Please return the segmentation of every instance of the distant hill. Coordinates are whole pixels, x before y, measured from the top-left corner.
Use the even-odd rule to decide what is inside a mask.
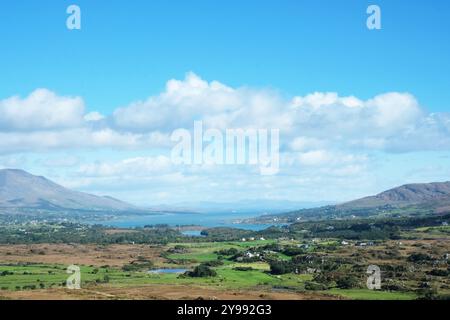
[[[175,207],[171,207],[174,208],[183,209],[187,211],[202,213],[230,213],[237,214],[241,213],[244,214],[255,213],[259,214],[270,213],[275,214],[297,209],[300,208],[310,208],[332,204],[331,202],[298,202],[279,200],[255,199],[253,200],[249,199],[247,200],[243,200],[232,202],[209,202],[205,201],[195,202],[188,202],[180,203]]]
[[[70,190],[47,179],[41,176],[36,176],[22,170],[12,169],[4,169],[0,171],[0,214],[3,212],[15,212],[35,210],[51,211],[70,210],[95,211],[120,212],[131,211],[140,211],[135,206],[107,196],[103,197],[81,192]]]
[[[369,208],[379,206],[391,205],[396,206],[406,206],[414,204],[418,204],[426,202],[443,200],[445,198],[450,196],[450,182],[442,182],[438,183],[408,184],[385,191],[377,195],[371,196],[341,204],[340,207],[361,208]]]
[[[435,183],[408,184],[388,190],[376,195],[363,198],[340,204],[309,209],[305,209],[273,215],[266,215],[255,219],[260,222],[276,221],[281,222],[289,222],[298,221],[304,219],[321,219],[357,217],[368,217],[381,216],[437,214],[450,213],[450,182],[439,182]]]

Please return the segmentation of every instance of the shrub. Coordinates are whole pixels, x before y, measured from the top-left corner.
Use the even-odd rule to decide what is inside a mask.
[[[339,278],[336,280],[336,284],[338,288],[343,289],[349,289],[358,287],[358,282],[359,282],[357,278],[350,276],[346,276]]]
[[[271,262],[270,263],[270,273],[275,275],[279,275],[289,273],[293,271],[293,267],[292,266],[289,262],[279,261],[273,261]]]
[[[229,249],[223,249],[215,252],[217,253],[217,254],[225,256],[233,256],[238,254],[239,252],[239,250],[235,248],[231,248]]]
[[[27,285],[23,286],[23,289],[26,290],[34,290],[36,289],[36,285],[32,284],[34,285]]]
[[[310,281],[306,281],[305,284],[305,289],[308,290],[316,291],[323,290],[327,290],[328,288],[328,286],[322,283],[319,283]]]
[[[223,261],[217,260],[211,260],[213,261],[209,261],[202,263],[205,265],[211,267],[215,267],[220,266],[224,264]]]
[[[433,276],[437,276],[446,277],[450,275],[450,271],[441,269],[434,269],[430,271],[429,270],[428,274]]]
[[[421,253],[413,253],[408,257],[408,261],[413,262],[418,262],[429,261],[433,259],[429,256],[429,255]]]
[[[187,276],[192,277],[213,277],[217,275],[217,273],[205,264],[200,264],[199,266],[195,267],[193,271],[188,271],[184,274]]]
[[[139,271],[146,269],[150,269],[153,267],[153,263],[152,262],[147,260],[148,261],[141,262],[143,261],[134,261],[129,264],[123,266],[122,269],[122,270],[126,272]]]
[[[294,247],[287,247],[281,252],[284,254],[288,256],[294,256],[302,254],[306,253],[305,252],[302,248]]]
[[[233,270],[238,271],[249,271],[256,270],[251,267],[234,267]]]
[[[394,291],[408,291],[408,288],[403,284],[397,281],[390,279],[386,279],[382,284],[382,288],[383,290]]]

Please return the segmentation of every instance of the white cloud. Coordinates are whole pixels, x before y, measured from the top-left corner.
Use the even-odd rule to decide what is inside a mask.
[[[158,130],[165,131],[171,131],[178,128],[191,128],[194,120],[203,120],[205,126],[209,127],[222,128],[256,126],[262,128],[276,124],[278,128],[290,122],[286,114],[281,113],[282,102],[280,97],[272,92],[264,90],[257,91],[246,88],[233,89],[216,81],[209,83],[203,80],[193,73],[189,73],[184,81],[174,80],[168,81],[165,91],[157,96],[151,97],[144,101],[133,103],[126,107],[117,109],[113,116],[115,124],[120,128],[127,130],[138,131]]]
[[[437,148],[442,148],[443,142],[446,148],[450,148],[450,125],[445,114],[430,115],[423,110],[414,96],[408,93],[392,92],[378,95],[368,100],[363,100],[353,96],[342,97],[332,92],[325,93],[317,92],[304,96],[297,96],[291,99],[287,99],[268,89],[253,90],[248,88],[232,88],[215,81],[209,83],[190,72],[183,81],[171,80],[167,83],[165,91],[142,102],[136,102],[115,111],[113,117],[116,127],[124,130],[137,132],[158,130],[165,132],[180,128],[190,129],[195,120],[203,120],[204,127],[227,128],[280,128],[283,144],[294,150],[303,151],[321,148],[342,148],[387,150],[393,152]],[[425,144],[420,137],[431,135],[435,138]]]
[[[121,177],[126,176],[142,177],[150,175],[160,175],[166,173],[170,173],[172,170],[172,163],[170,158],[163,156],[158,156],[156,157],[140,157],[125,159],[118,162],[105,162],[83,165],[81,166],[79,171],[83,176],[96,177],[108,177],[117,176]]]
[[[169,138],[172,131],[178,128],[191,129],[195,120],[202,120],[205,128],[251,128],[280,129],[282,147],[291,151],[304,152],[324,149],[379,150],[398,152],[450,148],[450,123],[448,114],[426,114],[412,94],[392,92],[378,95],[365,101],[354,96],[341,97],[336,93],[317,92],[304,96],[298,96],[288,99],[271,90],[264,89],[232,88],[216,81],[208,82],[190,72],[184,80],[169,80],[164,91],[160,94],[115,110],[109,117],[95,111],[86,114],[83,100],[79,97],[64,97],[45,89],[37,89],[26,98],[14,97],[0,100],[0,153],[10,153],[65,148],[140,148],[167,147],[171,145]]]
[[[73,167],[79,164],[80,160],[78,157],[69,155],[64,155],[66,156],[52,157],[46,158],[39,161],[40,164],[45,167],[55,168],[56,167],[63,167],[61,168],[69,167]]]
[[[335,173],[344,168],[347,170],[350,168],[357,169],[355,168],[363,169],[370,160],[368,155],[361,153],[357,153],[353,154],[335,150],[336,151],[320,149],[321,150],[312,150],[304,152],[289,152],[285,153],[282,162],[285,172],[290,174],[303,173],[310,170],[315,170],[316,173],[320,171],[323,174]]]
[[[330,153],[326,151],[322,150],[314,150],[316,151],[311,151],[304,153],[302,153],[298,154],[298,159],[301,165],[312,166],[319,165],[323,165],[332,161],[332,157]]]
[[[338,105],[342,105],[348,107],[354,108],[358,107],[362,107],[364,103],[357,98],[352,96],[348,97],[339,97],[337,93],[332,92],[324,93],[319,92],[315,92],[315,93],[307,95],[303,97],[298,96],[294,98],[292,102],[293,106],[298,107],[306,107],[319,108],[325,106]]]
[[[323,148],[326,144],[326,142],[320,139],[315,138],[311,137],[304,137],[300,136],[293,139],[293,141],[289,144],[290,148],[294,151],[309,151],[312,149]]]
[[[422,112],[416,99],[411,94],[389,93],[387,94],[377,96],[366,103],[366,108],[373,108],[373,116],[374,124],[381,129],[387,129],[391,132],[407,128],[415,125],[419,121],[422,116]]]
[[[84,116],[84,120],[89,122],[90,121],[99,121],[105,119],[105,116],[98,112],[90,112]]]
[[[70,150],[74,151],[78,149],[111,148],[125,150],[131,150],[137,148],[147,148],[167,146],[171,144],[169,136],[158,132],[140,133],[119,132],[109,128],[97,129],[86,128],[73,129],[37,131],[29,132],[0,132],[0,153],[35,152],[47,152],[51,150]]]
[[[72,128],[81,126],[83,122],[84,104],[83,100],[79,97],[61,97],[46,89],[37,89],[27,97],[23,99],[17,96],[12,97],[4,100],[0,100],[0,131],[19,130],[26,131],[44,129],[51,129]]]
[[[0,155],[5,154],[0,160],[0,167],[10,166],[21,167],[17,153],[38,153],[37,157],[42,160],[29,165],[42,166],[42,172],[67,186],[103,194],[111,194],[138,203],[167,199],[192,200],[193,195],[204,200],[233,201],[240,198],[321,199],[350,199],[356,195],[367,195],[380,178],[373,176],[378,164],[373,154],[381,154],[383,159],[394,157],[401,152],[439,150],[450,150],[450,116],[444,113],[430,114],[425,111],[414,96],[408,93],[393,92],[381,94],[366,100],[353,96],[341,96],[337,93],[317,92],[303,96],[286,97],[270,89],[233,88],[216,81],[208,82],[190,72],[184,80],[169,80],[164,91],[143,101],[138,101],[113,111],[110,116],[96,111],[86,113],[83,98],[62,96],[45,89],[38,89],[25,98],[15,97],[0,100]],[[172,144],[169,136],[175,128],[192,129],[195,120],[202,120],[205,128],[280,129],[281,153],[280,175],[262,178],[257,167],[204,165],[198,166],[174,166],[168,157]],[[42,159],[41,153],[46,153],[54,152],[51,158]],[[86,152],[90,159],[76,157]],[[401,181],[396,175],[389,183]]]

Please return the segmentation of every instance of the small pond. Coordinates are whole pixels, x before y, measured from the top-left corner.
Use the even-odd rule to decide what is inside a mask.
[[[182,234],[186,236],[196,237],[200,237],[204,236],[202,235],[200,230],[189,230],[181,232]]]
[[[174,274],[183,273],[187,271],[187,269],[157,269],[153,270],[149,270],[148,273],[155,274]]]

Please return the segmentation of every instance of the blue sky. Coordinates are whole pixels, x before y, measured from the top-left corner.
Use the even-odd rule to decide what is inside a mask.
[[[170,172],[163,182],[140,181],[122,170],[114,176],[116,188],[111,187],[111,180],[80,175],[87,167],[108,162],[110,166],[131,159],[168,155],[166,146],[153,143],[151,147],[135,148],[113,145],[89,148],[80,143],[80,147],[58,146],[50,148],[48,143],[41,147],[23,139],[24,132],[40,130],[64,130],[50,122],[44,129],[35,124],[28,128],[19,128],[0,122],[4,136],[16,134],[12,140],[24,145],[19,151],[4,143],[0,163],[4,168],[13,165],[47,175],[71,187],[91,192],[112,194],[134,202],[173,203],[189,199],[203,200],[202,189],[196,189],[196,195],[189,194],[189,185],[194,183],[218,183],[222,186],[207,199],[234,200],[238,194],[254,199],[262,195],[268,198],[299,200],[346,200],[404,182],[436,180],[448,180],[448,147],[446,142],[448,131],[446,114],[450,107],[450,45],[448,39],[450,32],[450,4],[446,1],[403,0],[377,1],[350,0],[280,1],[208,1],[204,0],[182,1],[17,1],[0,2],[0,102],[16,95],[24,99],[38,88],[44,88],[58,97],[81,97],[83,113],[98,112],[110,122],[113,129],[121,133],[133,131],[109,119],[120,108],[129,108],[136,102],[159,96],[166,91],[166,84],[171,78],[190,83],[186,74],[193,71],[202,82],[217,81],[231,89],[252,88],[258,97],[267,95],[287,102],[297,96],[304,97],[315,92],[335,92],[341,97],[353,96],[366,102],[381,94],[392,92],[409,93],[416,101],[407,101],[404,111],[414,113],[403,129],[393,130],[383,127],[384,135],[367,137],[364,147],[347,144],[354,136],[344,135],[345,143],[319,144],[307,150],[292,150],[322,159],[353,156],[354,163],[333,163],[333,171],[345,166],[359,167],[365,172],[353,177],[341,177],[338,182],[323,166],[307,170],[321,176],[319,180],[298,170],[283,172],[291,179],[299,179],[298,186],[291,180],[283,184],[281,176],[267,183],[267,192],[259,192],[260,179],[247,172],[241,189],[229,185],[228,173],[220,172],[196,174],[184,171],[181,175],[185,181],[177,184],[176,170]],[[382,14],[382,30],[372,32],[366,28],[366,9],[369,4],[379,4]],[[82,30],[68,31],[65,24],[69,4],[79,4],[82,14]],[[46,166],[41,163],[49,159],[66,159],[72,165]],[[285,144],[293,143],[301,134],[303,128],[296,126],[297,133],[290,132]],[[423,141],[412,146],[419,136],[434,140],[432,147]],[[384,147],[367,147],[367,141],[381,141]],[[164,121],[161,128],[145,128],[149,132],[163,132],[167,125]],[[139,195],[125,192],[133,187],[142,191]],[[421,119],[415,112],[414,102],[424,114]],[[317,139],[319,134],[312,129],[307,137]],[[44,94],[49,99],[58,106],[62,101]],[[424,123],[438,123],[424,132]],[[433,113],[442,114],[436,121],[428,116]],[[182,191],[174,188],[175,184],[184,186]],[[329,128],[331,134],[340,131],[336,128]],[[139,110],[157,108],[144,105]],[[72,111],[75,118],[78,109],[76,105]],[[312,188],[323,192],[303,191]],[[158,194],[158,199],[147,194]],[[169,196],[173,192],[180,196]]]
[[[3,1],[0,5],[0,37],[3,41],[2,49],[0,95],[26,94],[37,87],[46,87],[63,94],[81,95],[85,98],[89,107],[107,112],[134,99],[144,98],[161,90],[168,79],[179,77],[192,70],[206,79],[218,79],[232,86],[246,85],[276,88],[289,94],[303,94],[315,91],[337,91],[344,95],[354,94],[365,98],[391,90],[412,92],[432,111],[446,110],[442,102],[450,99],[450,45],[448,40],[450,9],[449,1],[365,1],[359,0],[337,1],[255,1],[210,1],[204,0],[182,1],[50,1]],[[69,32],[65,27],[65,8],[75,2],[82,8],[82,32]],[[375,2],[381,7],[383,30],[374,32],[365,28],[367,5]]]

